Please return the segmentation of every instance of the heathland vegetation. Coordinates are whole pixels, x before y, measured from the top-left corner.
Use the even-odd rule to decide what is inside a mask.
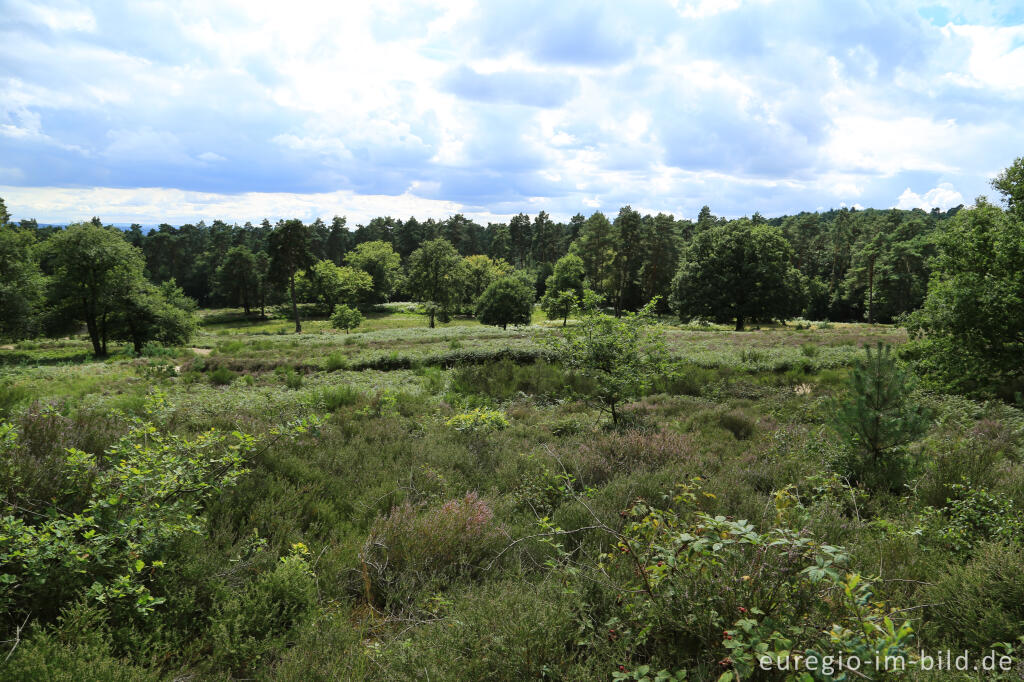
[[[93,221],[59,228],[10,219],[0,202],[0,545],[0,680],[281,679],[625,679],[630,680],[885,679],[888,672],[822,670],[824,657],[905,656],[911,679],[950,679],[913,662],[923,652],[964,649],[1013,661],[984,679],[1020,679],[1024,657],[1024,212],[1023,158],[992,183],[1003,199],[944,212],[849,210],[724,220],[703,209],[695,222],[623,210],[557,223],[544,214],[480,226],[460,215],[441,222],[379,218],[349,231],[344,220],[118,229]],[[817,656],[817,670],[763,670],[764,657]]]

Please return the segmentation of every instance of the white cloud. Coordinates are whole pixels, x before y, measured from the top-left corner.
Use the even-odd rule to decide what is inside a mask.
[[[915,208],[930,210],[935,207],[946,210],[964,203],[961,193],[957,191],[951,183],[944,182],[920,195],[912,191],[908,186],[898,198],[895,208],[908,210]]]
[[[218,218],[230,222],[258,222],[265,218],[301,218],[310,222],[317,217],[347,216],[351,224],[364,223],[373,217],[386,214],[401,217],[414,215],[421,219],[432,217],[440,220],[461,212],[478,221],[507,220],[511,214],[496,214],[488,212],[466,212],[462,205],[448,201],[426,199],[407,192],[398,196],[380,195],[361,195],[348,191],[324,193],[274,193],[250,192],[239,194],[192,192],[166,188],[69,188],[0,186],[0,191],[11,214],[25,217],[34,216],[45,222],[74,222],[98,215],[106,222],[156,224],[163,222],[178,224]]]

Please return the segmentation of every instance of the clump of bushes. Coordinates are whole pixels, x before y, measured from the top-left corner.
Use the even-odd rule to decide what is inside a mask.
[[[423,592],[450,586],[454,581],[475,576],[480,571],[483,560],[494,555],[504,540],[504,534],[489,504],[472,491],[462,498],[450,500],[438,507],[426,509],[407,502],[392,509],[388,515],[378,518],[374,524],[360,554],[363,573],[365,596],[370,602],[390,610],[402,610],[410,607],[415,596]]]
[[[210,373],[209,376],[210,383],[217,386],[225,386],[229,385],[237,378],[237,374],[226,367],[218,367]]]
[[[500,411],[477,408],[468,412],[455,415],[444,422],[446,426],[462,433],[475,433],[505,429],[510,425],[507,417]]]

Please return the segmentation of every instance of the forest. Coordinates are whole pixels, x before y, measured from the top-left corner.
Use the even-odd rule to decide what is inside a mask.
[[[991,181],[998,198],[944,211],[853,209],[726,220],[703,208],[695,221],[623,209],[556,222],[544,212],[481,226],[459,214],[440,221],[378,217],[351,230],[345,219],[115,228],[100,219],[54,227],[0,213],[0,680],[366,679],[743,680],[1023,679],[1024,672],[1024,166],[1021,156]],[[970,655],[969,670],[936,669],[935,651]],[[889,658],[904,668],[851,667]]]

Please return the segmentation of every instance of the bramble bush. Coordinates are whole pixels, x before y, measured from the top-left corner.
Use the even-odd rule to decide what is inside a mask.
[[[164,552],[178,537],[205,532],[204,504],[234,485],[245,472],[246,459],[254,453],[258,439],[240,432],[206,431],[191,439],[165,432],[157,426],[167,407],[161,394],[152,395],[145,406],[146,418],[130,418],[128,432],[99,456],[74,448],[67,449],[61,468],[60,506],[30,508],[6,501],[0,523],[0,608],[12,622],[29,613],[45,621],[70,602],[82,598],[102,604],[114,613],[147,615],[165,599],[151,596],[148,585],[155,572],[164,568]],[[5,461],[15,461],[20,444],[15,429],[3,424],[0,428],[0,454]],[[316,417],[293,422],[288,432],[302,433],[320,422]],[[279,437],[287,432],[275,430],[271,434]],[[7,477],[17,482],[17,471]]]
[[[597,637],[615,641],[624,659],[619,672],[625,674],[638,665],[664,678],[701,669],[706,680],[717,667],[722,681],[751,679],[762,656],[778,657],[826,652],[868,656],[905,654],[911,633],[909,625],[896,626],[884,608],[872,597],[870,584],[855,574],[846,574],[847,557],[843,548],[823,543],[808,535],[777,524],[761,533],[748,522],[700,511],[705,502],[715,496],[702,491],[700,478],[681,486],[663,509],[639,501],[624,512],[627,522],[620,532],[605,526],[613,545],[591,567],[565,552],[557,538],[566,532],[544,520],[540,523],[557,555],[548,565],[563,574],[569,589],[586,593],[585,583],[598,580],[614,592],[605,601],[604,621],[585,623],[580,626]]]

